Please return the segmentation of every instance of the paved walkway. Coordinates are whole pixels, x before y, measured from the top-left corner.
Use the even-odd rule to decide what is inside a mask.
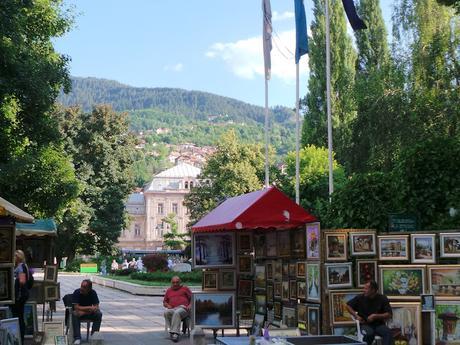
[[[164,329],[163,307],[162,304],[163,297],[149,296],[138,296],[110,288],[94,284],[93,287],[97,292],[100,300],[100,305],[103,315],[101,333],[104,339],[104,344],[117,345],[170,345],[174,344],[169,338]],[[57,311],[53,316],[53,320],[64,320],[65,309],[62,300],[62,296],[66,294],[71,293],[80,286],[81,281],[86,278],[84,275],[66,275],[64,274],[59,276],[61,299],[57,304]],[[177,344],[190,345],[190,340],[188,337],[182,336]],[[85,326],[82,326],[82,344],[86,338],[86,331]],[[39,317],[39,324],[41,320],[41,307],[38,311]],[[211,335],[208,343],[213,343]]]

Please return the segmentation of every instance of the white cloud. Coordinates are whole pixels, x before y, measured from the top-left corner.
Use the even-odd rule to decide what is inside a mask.
[[[180,72],[182,71],[184,66],[183,65],[182,63],[178,63],[174,65],[168,65],[164,66],[164,70],[167,71]]]
[[[272,22],[281,21],[294,18],[295,15],[294,12],[286,11],[282,13],[276,12],[278,11],[273,11],[272,16]]]
[[[262,50],[262,38],[259,36],[226,43],[216,43],[211,46],[206,53],[207,58],[221,59],[231,70],[237,76],[244,79],[253,79],[257,76],[264,76],[264,64]],[[295,30],[289,30],[273,35],[273,48],[271,54],[271,68],[272,79],[277,78],[288,84],[295,84],[295,62],[294,58],[295,50]],[[308,56],[304,55],[301,59],[299,68],[301,74],[307,73],[308,67]]]

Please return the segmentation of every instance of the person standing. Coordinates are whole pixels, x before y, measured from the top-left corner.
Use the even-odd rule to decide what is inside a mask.
[[[86,279],[81,282],[81,287],[75,290],[72,296],[72,300],[74,308],[72,320],[72,323],[74,335],[74,345],[78,345],[81,344],[81,339],[80,320],[83,319],[93,321],[91,335],[100,330],[100,327],[102,318],[102,314],[99,308],[99,300],[96,291],[92,289],[92,283],[90,279]]]
[[[14,275],[15,303],[11,306],[11,310],[13,317],[17,317],[19,321],[20,332],[22,343],[24,345],[25,325],[24,314],[24,310],[25,304],[29,296],[29,291],[27,286],[27,282],[29,275],[29,269],[26,264],[25,259],[25,253],[21,250],[15,250],[15,264]]]
[[[382,336],[382,345],[391,345],[394,343],[392,334],[390,329],[386,326],[385,321],[392,317],[392,310],[388,298],[384,295],[378,293],[378,284],[374,281],[369,281],[364,286],[363,293],[355,297],[347,302],[347,309],[350,314],[361,323],[361,330],[364,336],[364,341],[369,345],[371,345],[376,335]]]
[[[164,298],[163,304],[166,309],[164,313],[166,328],[169,329],[171,341],[177,342],[180,334],[181,321],[185,318],[189,316],[191,299],[192,294],[190,289],[186,286],[182,285],[179,276],[174,276],[171,280],[171,287],[167,289]]]

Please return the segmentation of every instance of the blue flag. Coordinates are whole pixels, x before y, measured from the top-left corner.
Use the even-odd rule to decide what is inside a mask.
[[[353,0],[342,0],[343,6],[349,21],[354,31],[364,29],[368,28],[367,27],[363,20],[358,16]]]
[[[295,61],[298,65],[301,56],[308,53],[308,40],[307,31],[305,10],[303,0],[295,0],[295,12],[296,34],[296,44]]]

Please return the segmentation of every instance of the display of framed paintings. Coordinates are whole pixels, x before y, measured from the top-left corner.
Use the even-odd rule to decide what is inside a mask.
[[[372,280],[374,281],[378,281],[377,276],[377,261],[375,260],[366,260],[362,259],[364,260],[356,260],[357,270],[356,268],[357,274],[357,287],[363,287],[367,282]]]
[[[255,257],[257,258],[261,258],[266,256],[266,235],[264,234],[255,234],[254,237],[254,249]]]
[[[420,295],[425,294],[425,265],[379,265],[379,273],[380,292],[388,297],[388,298],[396,300],[420,300]]]
[[[17,318],[9,318],[11,319],[6,319],[0,320],[0,329],[1,329],[5,330],[4,334],[5,344],[22,345],[20,330],[19,325],[19,319]]]
[[[408,254],[409,250],[408,243],[408,235],[387,235],[383,236],[378,236],[379,252],[379,260],[392,261],[398,261],[409,260],[409,256]]]
[[[326,271],[326,278],[327,288],[330,289],[352,287],[352,262],[342,263],[327,264],[325,265]]]
[[[349,234],[350,241],[351,255],[354,256],[371,256],[376,255],[376,243],[375,236],[376,236],[374,231],[370,232],[353,232]]]
[[[445,300],[444,298],[436,297],[435,300],[435,308],[434,317],[431,318],[432,322],[432,338],[433,344],[437,344],[452,345],[460,343],[460,327],[457,326],[457,323],[460,318],[460,300]]]
[[[312,223],[306,225],[306,254],[307,260],[320,260],[320,223]]]
[[[362,293],[362,290],[337,290],[335,291],[330,291],[329,295],[330,311],[330,317],[331,323],[334,327],[336,326],[351,325],[355,325],[355,322],[352,318],[346,307],[347,302],[356,296]]]
[[[427,271],[428,279],[429,293],[439,297],[452,298],[458,298],[460,291],[458,288],[460,287],[460,265],[427,265]]]
[[[422,345],[421,312],[421,306],[420,302],[394,302],[390,302],[392,310],[392,318],[386,322],[392,332],[394,341],[396,343],[400,343],[404,340],[404,344],[413,344]]]
[[[192,321],[193,327],[198,327],[214,329],[233,328],[235,327],[236,300],[234,292],[197,292],[192,295]]]
[[[15,231],[15,226],[0,226],[0,264],[9,264],[14,265],[15,257],[14,258],[16,238]]]
[[[255,265],[255,288],[258,289],[265,289],[265,265]]]
[[[316,302],[320,303],[321,291],[320,270],[320,266],[319,262],[315,263],[309,261],[306,265],[306,275],[307,279],[306,279],[308,283],[306,287],[306,293],[305,297],[307,301]]]
[[[194,268],[230,267],[235,266],[235,255],[236,251],[235,244],[235,233],[227,232],[221,233],[197,233],[193,234],[192,242],[193,246],[193,253],[194,253],[192,262]]]
[[[14,268],[9,264],[0,265],[0,304],[13,304],[15,300],[14,287]]]
[[[262,314],[265,314],[267,301],[266,299],[266,295],[264,294],[257,294],[255,297],[256,305],[256,309],[255,307],[256,313]]]
[[[276,232],[277,236],[278,254],[278,255],[282,257],[286,257],[290,256],[291,247],[290,244],[290,232],[288,231],[280,231]]]
[[[253,289],[253,281],[249,279],[242,279],[238,280],[238,296],[241,297],[252,297]]]
[[[58,268],[58,266],[56,265],[45,265],[44,270],[44,281],[47,282],[57,282]]]
[[[331,232],[329,233],[325,233],[326,253],[326,261],[347,261],[347,233],[339,233]]]
[[[254,304],[252,300],[240,300],[239,303],[240,319],[247,320],[252,320],[254,312]]]
[[[321,307],[317,306],[308,305],[307,308],[307,316],[308,334],[311,335],[319,335],[320,333],[320,308]]]
[[[411,242],[411,263],[436,263],[436,249],[435,234],[410,234]]]
[[[291,231],[291,242],[292,248],[291,256],[298,257],[305,257],[305,237],[306,235],[304,230],[302,229],[296,229]]]
[[[306,299],[306,282],[304,281],[298,281],[297,284],[297,297],[300,299]]]
[[[24,309],[25,332],[25,338],[32,338],[34,334],[34,333],[38,331],[37,309],[37,304],[33,302],[31,303],[26,303]]]
[[[44,291],[44,297],[45,301],[56,301],[60,299],[60,283],[52,283],[46,284],[45,282]]]
[[[278,250],[277,249],[277,236],[275,232],[271,232],[266,234],[266,255],[269,257],[276,257],[277,255]]]
[[[282,317],[283,325],[285,325],[289,328],[293,328],[297,327],[296,312],[295,308],[292,308],[283,306],[282,311]]]
[[[220,271],[219,269],[218,285],[220,290],[235,290],[236,288],[236,274],[235,270],[231,269],[221,269]]]
[[[53,345],[55,344],[54,340],[55,336],[63,336],[64,334],[64,325],[62,321],[44,321],[42,325],[43,331],[45,335],[45,339],[44,344],[47,345]]]
[[[440,247],[440,257],[445,258],[460,258],[460,232],[456,232],[454,233],[439,233]]]
[[[305,265],[307,264],[303,261],[301,262],[297,262],[296,265],[296,277],[299,278],[304,278],[306,273],[305,274],[306,270]]]
[[[203,271],[202,279],[203,283],[203,290],[218,290],[218,271]]]
[[[245,253],[252,252],[253,248],[253,236],[252,232],[241,232],[237,234],[237,249],[238,253]]]
[[[251,255],[240,255],[238,258],[238,273],[241,274],[245,274],[252,275],[253,271],[253,256]]]

